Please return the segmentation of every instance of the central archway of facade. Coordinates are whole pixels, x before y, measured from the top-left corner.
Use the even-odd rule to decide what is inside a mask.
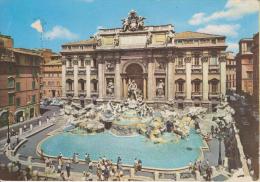
[[[134,63],[129,63],[124,66],[122,77],[123,81],[123,86],[122,90],[123,94],[123,98],[127,98],[128,96],[128,86],[130,82],[134,80],[137,85],[137,87],[141,92],[143,96],[144,99],[146,99],[147,95],[147,76],[144,65],[142,63],[136,62],[132,62]]]

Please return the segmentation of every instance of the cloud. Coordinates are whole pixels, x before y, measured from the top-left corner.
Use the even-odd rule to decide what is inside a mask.
[[[41,33],[43,32],[43,28],[40,20],[39,19],[37,20],[31,24],[31,27],[37,31]]]
[[[197,29],[197,32],[207,33],[221,35],[227,36],[231,36],[234,37],[238,35],[238,32],[237,32],[240,27],[240,25],[238,24],[231,25],[227,24],[222,24],[218,25],[214,24],[210,24],[210,25],[205,26],[207,27]]]
[[[57,25],[58,26],[54,26],[51,31],[46,32],[44,35],[45,38],[50,40],[57,39],[69,39],[67,40],[73,39],[77,39],[78,37],[78,35],[71,32],[71,31],[64,27]]]
[[[237,53],[239,49],[239,47],[238,43],[234,43],[230,42],[226,44],[228,45],[227,49],[229,51],[233,51],[231,52]]]
[[[259,4],[258,0],[228,0],[224,8],[224,10],[213,12],[212,14],[208,15],[204,14],[206,13],[201,12],[194,14],[190,20],[188,22],[189,24],[194,25],[198,25],[203,23],[207,23],[214,20],[223,19],[232,20],[241,18],[246,15],[258,12],[259,10]]]

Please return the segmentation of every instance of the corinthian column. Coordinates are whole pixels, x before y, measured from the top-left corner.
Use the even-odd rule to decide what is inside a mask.
[[[74,97],[77,98],[78,96],[78,61],[77,56],[74,56],[73,60],[74,70]]]
[[[86,68],[86,97],[89,98],[91,97],[91,77],[90,79],[91,75],[91,65],[90,67],[91,62],[91,58],[90,56],[86,56],[85,60]]]
[[[118,100],[122,99],[121,98],[121,94],[122,92],[121,87],[121,83],[120,68],[120,59],[118,59],[116,60],[115,73],[115,98]]]
[[[226,93],[226,60],[225,55],[223,55],[219,58],[220,66],[220,81],[221,95],[224,97]]]
[[[203,91],[202,95],[203,97],[203,101],[208,101],[208,92],[209,88],[208,81],[208,58],[209,60],[208,56],[204,56],[200,59],[202,60],[202,64],[203,80]]]
[[[99,98],[103,98],[104,95],[103,94],[104,78],[103,80],[104,73],[103,68],[103,61],[104,60],[100,59],[98,61],[98,88]]]
[[[187,100],[191,100],[191,58],[192,57],[189,56],[185,57],[186,69],[186,98]]]
[[[168,100],[170,100],[174,98],[174,59],[173,57],[169,57],[168,60],[167,78],[168,90]]]
[[[63,56],[62,59],[62,97],[64,97],[65,99],[66,95],[66,60]]]
[[[148,84],[148,101],[153,100],[155,88],[154,87],[154,70],[153,66],[154,67],[152,58],[149,58],[148,61],[148,80],[147,78]]]

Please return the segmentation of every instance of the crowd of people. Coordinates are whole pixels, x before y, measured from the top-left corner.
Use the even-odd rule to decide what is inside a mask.
[[[207,160],[203,162],[202,162],[199,160],[194,163],[190,162],[189,166],[189,170],[193,176],[194,176],[196,180],[198,180],[198,176],[196,175],[200,174],[199,175],[204,177],[206,181],[211,181],[211,177],[213,173],[212,167],[210,165],[208,160]]]

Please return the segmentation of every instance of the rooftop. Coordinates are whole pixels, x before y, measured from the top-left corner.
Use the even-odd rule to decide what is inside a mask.
[[[10,49],[12,50],[16,53],[26,54],[34,56],[41,56],[41,54],[37,51],[31,49],[19,48],[14,48]]]
[[[51,61],[47,62],[49,63],[44,64],[44,66],[59,65],[63,64],[62,63],[61,60],[53,60]]]
[[[225,38],[225,36],[221,35],[210,34],[198,32],[186,31],[184,32],[176,33],[175,35],[175,39],[182,39],[197,38],[209,38],[220,37]]]

